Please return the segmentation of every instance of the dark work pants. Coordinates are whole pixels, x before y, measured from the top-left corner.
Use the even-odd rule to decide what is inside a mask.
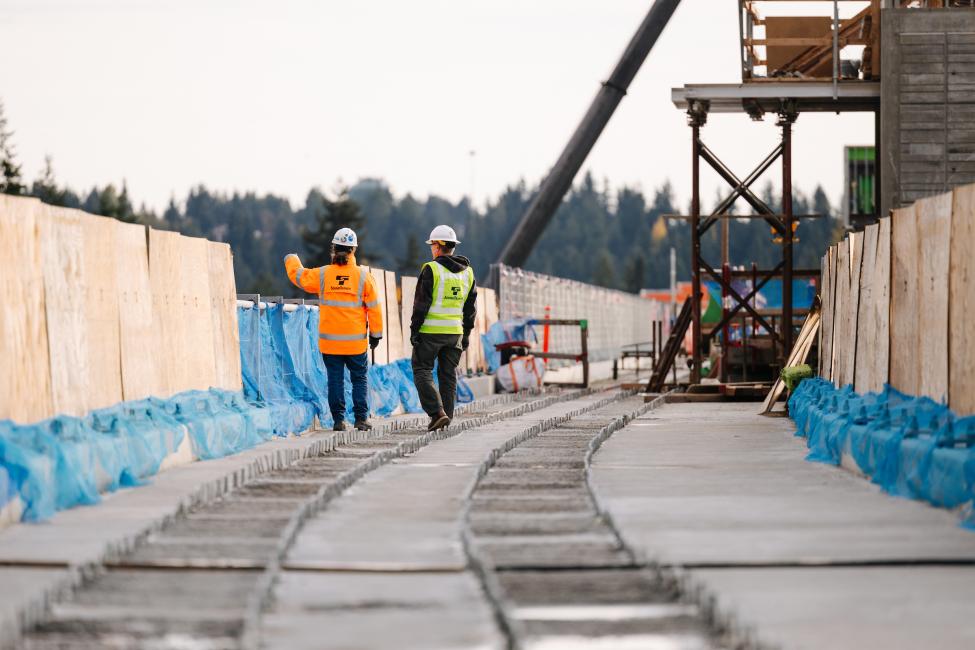
[[[421,334],[419,336],[419,344],[413,347],[412,364],[414,380],[422,407],[429,416],[434,417],[442,409],[448,417],[453,417],[456,392],[456,369],[462,353],[461,342],[461,335],[453,334]],[[439,387],[439,393],[433,381],[432,372],[436,361]]]
[[[356,355],[323,354],[322,355],[327,372],[329,409],[335,422],[344,421],[346,412],[344,370],[348,366],[352,385],[352,393],[354,417],[356,421],[367,421],[369,410],[367,397],[368,393],[367,379],[368,361],[367,352]]]

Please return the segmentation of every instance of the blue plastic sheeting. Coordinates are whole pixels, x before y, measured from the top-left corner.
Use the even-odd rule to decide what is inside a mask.
[[[401,359],[389,365],[396,367],[398,371],[397,376],[397,386],[400,402],[407,413],[419,413],[423,412],[415,386],[411,361],[408,359]]]
[[[495,322],[482,337],[482,341],[485,357],[488,363],[489,372],[495,373],[500,365],[501,357],[500,352],[496,350],[495,345],[510,341],[524,341],[537,342],[537,335],[534,329],[529,323],[529,319],[510,319]]]
[[[803,381],[789,399],[789,411],[797,426],[797,435],[805,437],[809,448],[808,460],[839,465],[844,456],[852,458],[863,473],[889,493],[906,498],[920,499],[941,507],[963,509],[965,527],[975,528],[973,510],[975,493],[975,430],[975,416],[958,418],[944,405],[927,398],[907,395],[887,385],[881,393],[856,394],[849,385],[839,390],[820,377]]]

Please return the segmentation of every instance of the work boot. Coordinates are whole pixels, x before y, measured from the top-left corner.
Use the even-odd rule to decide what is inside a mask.
[[[369,431],[373,428],[371,424],[366,420],[358,420],[354,422],[355,429],[362,431]]]
[[[334,431],[346,431],[346,427],[344,421],[339,420],[334,422],[332,429]]]
[[[438,414],[432,417],[428,426],[428,431],[433,431],[445,428],[449,425],[450,419],[442,410]]]

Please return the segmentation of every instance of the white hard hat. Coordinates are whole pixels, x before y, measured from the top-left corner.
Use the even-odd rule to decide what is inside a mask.
[[[346,246],[357,247],[357,237],[355,232],[350,228],[340,228],[335,234],[331,243]]]
[[[446,225],[438,225],[432,230],[429,239],[425,242],[430,245],[436,241],[451,242],[456,244],[460,243],[454,230],[454,229]]]

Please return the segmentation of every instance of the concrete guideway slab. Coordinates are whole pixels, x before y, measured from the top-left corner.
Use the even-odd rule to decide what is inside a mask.
[[[478,579],[470,572],[403,574],[286,572],[281,575],[275,612],[264,617],[263,630],[268,643],[264,647],[295,650],[392,648],[404,650],[499,649],[506,647],[505,640],[495,625],[490,607],[483,597]]]
[[[601,505],[610,513],[625,542],[645,560],[675,567],[693,598],[710,607],[717,623],[727,628],[730,642],[745,648],[973,648],[975,601],[975,534],[960,528],[955,515],[919,502],[890,497],[868,482],[838,468],[805,461],[806,449],[789,420],[755,416],[753,404],[671,404],[640,417],[608,440],[594,458],[591,478]]]
[[[495,622],[493,609],[469,565],[463,543],[464,515],[468,496],[487,461],[506,450],[548,422],[598,405],[619,394],[605,391],[560,402],[523,415],[469,429],[375,470],[305,523],[284,560],[272,610],[265,615],[261,628],[264,648],[338,647],[349,648],[503,648],[508,643]],[[410,585],[439,580],[445,587],[429,594]],[[390,595],[404,593],[402,599]]]
[[[614,435],[595,457],[592,470],[594,487],[631,544],[651,561],[673,565],[818,564],[845,562],[940,561],[975,560],[975,535],[961,528],[954,514],[918,502],[890,497],[868,482],[834,467],[805,461],[806,449],[801,439],[794,438],[791,420],[755,416],[753,404],[671,404],[645,415]]]
[[[929,567],[832,567],[777,569],[716,569],[692,571],[690,577],[717,598],[720,618],[728,620],[734,637],[790,650],[853,649],[915,650],[925,648],[944,650],[968,650],[975,646],[975,567]]]

